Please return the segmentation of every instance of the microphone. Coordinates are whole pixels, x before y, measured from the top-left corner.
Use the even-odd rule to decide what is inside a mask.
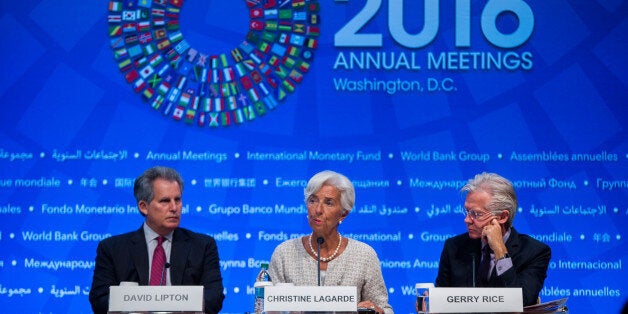
[[[318,266],[318,286],[321,286],[321,255],[320,250],[321,246],[324,242],[324,238],[323,237],[319,237],[317,238],[318,250],[317,258]]]
[[[475,253],[471,253],[472,261],[472,287],[476,287],[476,255]]]
[[[171,265],[171,264],[167,262],[164,264],[164,268],[162,270],[160,281],[160,285],[166,285],[166,278],[167,280],[166,273],[167,269],[169,269]]]

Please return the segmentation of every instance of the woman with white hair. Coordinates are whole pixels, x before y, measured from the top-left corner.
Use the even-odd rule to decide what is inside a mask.
[[[354,205],[355,197],[354,186],[346,176],[327,170],[315,174],[309,181],[304,191],[305,201],[308,213],[307,218],[312,231],[310,235],[282,242],[273,252],[270,263],[270,274],[274,283],[292,283],[298,286],[318,286],[317,265],[319,258],[318,247],[320,242],[320,264],[321,274],[320,285],[329,286],[357,286],[358,307],[372,309],[379,314],[393,314],[392,308],[388,303],[388,294],[383,278],[379,259],[374,249],[365,243],[342,236],[338,229],[342,221],[346,219]]]

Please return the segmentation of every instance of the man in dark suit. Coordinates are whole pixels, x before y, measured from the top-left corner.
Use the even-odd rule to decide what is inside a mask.
[[[104,313],[108,312],[109,287],[126,281],[136,282],[140,285],[204,285],[204,310],[208,313],[218,313],[221,309],[224,298],[217,246],[215,241],[212,237],[190,231],[179,226],[182,209],[182,199],[183,181],[180,176],[174,169],[163,167],[154,167],[147,170],[135,180],[134,193],[139,210],[146,219],[139,230],[111,237],[100,242],[97,249],[96,262],[89,299],[94,313]]]
[[[494,173],[481,173],[470,179],[462,189],[467,194],[464,206],[466,212],[465,221],[468,232],[446,240],[441,256],[436,283],[436,287],[522,287],[523,305],[527,306],[537,303],[539,293],[543,286],[552,252],[548,246],[526,235],[518,233],[511,225],[518,207],[515,191],[510,181]]]

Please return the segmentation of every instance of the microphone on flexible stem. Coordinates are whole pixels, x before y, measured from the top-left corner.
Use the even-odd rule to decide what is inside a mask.
[[[324,238],[323,237],[319,237],[317,238],[318,250],[317,258],[318,266],[318,286],[322,285],[321,284],[321,251],[320,253],[321,246],[324,242]]]
[[[160,281],[160,285],[165,285],[166,276],[166,272],[168,268],[170,268],[171,264],[167,262],[164,264],[164,268],[162,270]]]
[[[472,261],[472,282],[473,280],[472,286],[475,287],[476,287],[476,255],[475,253],[471,253]]]

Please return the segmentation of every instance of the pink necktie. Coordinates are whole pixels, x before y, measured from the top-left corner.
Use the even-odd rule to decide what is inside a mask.
[[[166,270],[165,272],[166,257],[164,249],[162,245],[165,238],[161,236],[157,238],[158,243],[155,249],[154,248],[152,263],[150,279],[150,285],[166,285]]]

